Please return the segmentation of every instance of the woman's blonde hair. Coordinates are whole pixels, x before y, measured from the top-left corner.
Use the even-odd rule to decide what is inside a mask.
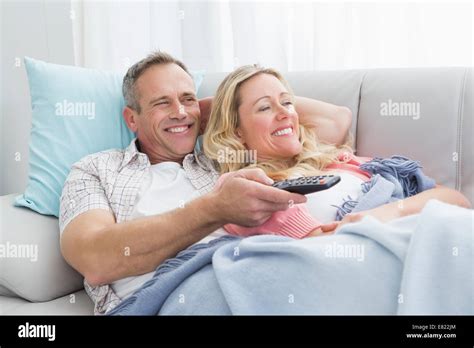
[[[226,77],[220,85],[214,98],[210,115],[204,135],[203,144],[204,154],[215,162],[221,174],[241,169],[247,167],[255,167],[263,169],[268,176],[275,180],[281,180],[294,177],[317,175],[321,174],[322,169],[332,163],[343,162],[337,159],[341,153],[347,152],[354,153],[351,147],[352,137],[344,144],[340,146],[322,143],[317,138],[314,130],[307,125],[299,124],[299,140],[302,145],[302,151],[292,158],[285,161],[280,159],[259,161],[250,164],[242,161],[234,161],[222,160],[222,153],[245,153],[246,149],[237,136],[236,130],[239,125],[239,116],[238,111],[241,101],[239,90],[242,83],[259,74],[268,74],[277,77],[292,96],[294,95],[289,85],[280,73],[270,68],[265,68],[255,65],[246,65],[237,69]]]

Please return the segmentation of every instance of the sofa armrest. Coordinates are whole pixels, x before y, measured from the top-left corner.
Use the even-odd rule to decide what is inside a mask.
[[[10,296],[14,295],[33,302],[48,301],[73,292],[83,288],[83,277],[66,263],[60,252],[58,219],[54,217],[41,215],[28,209],[13,206],[15,194],[0,196],[0,287],[3,295]]]

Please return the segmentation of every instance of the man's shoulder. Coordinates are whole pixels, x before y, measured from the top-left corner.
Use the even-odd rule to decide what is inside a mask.
[[[185,158],[182,165],[186,164],[194,169],[198,169],[211,172],[217,172],[217,167],[215,161],[214,161],[210,159],[201,151],[194,151],[194,153],[190,154],[188,154]]]
[[[103,167],[110,169],[118,169],[124,159],[126,150],[124,149],[109,149],[90,154],[85,156],[78,161],[73,164],[72,168],[77,168],[85,170],[96,169]]]

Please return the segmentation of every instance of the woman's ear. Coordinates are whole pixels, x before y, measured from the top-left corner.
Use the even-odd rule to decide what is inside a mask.
[[[239,141],[243,144],[245,143],[243,137],[242,131],[241,131],[240,127],[237,127],[235,131],[235,134]]]

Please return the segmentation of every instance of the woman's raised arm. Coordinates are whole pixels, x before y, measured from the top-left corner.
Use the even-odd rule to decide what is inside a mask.
[[[349,108],[332,104],[309,98],[296,96],[295,99],[295,107],[298,114],[300,123],[314,128],[319,139],[324,142],[337,145],[340,145],[344,143],[352,123],[352,113]]]

